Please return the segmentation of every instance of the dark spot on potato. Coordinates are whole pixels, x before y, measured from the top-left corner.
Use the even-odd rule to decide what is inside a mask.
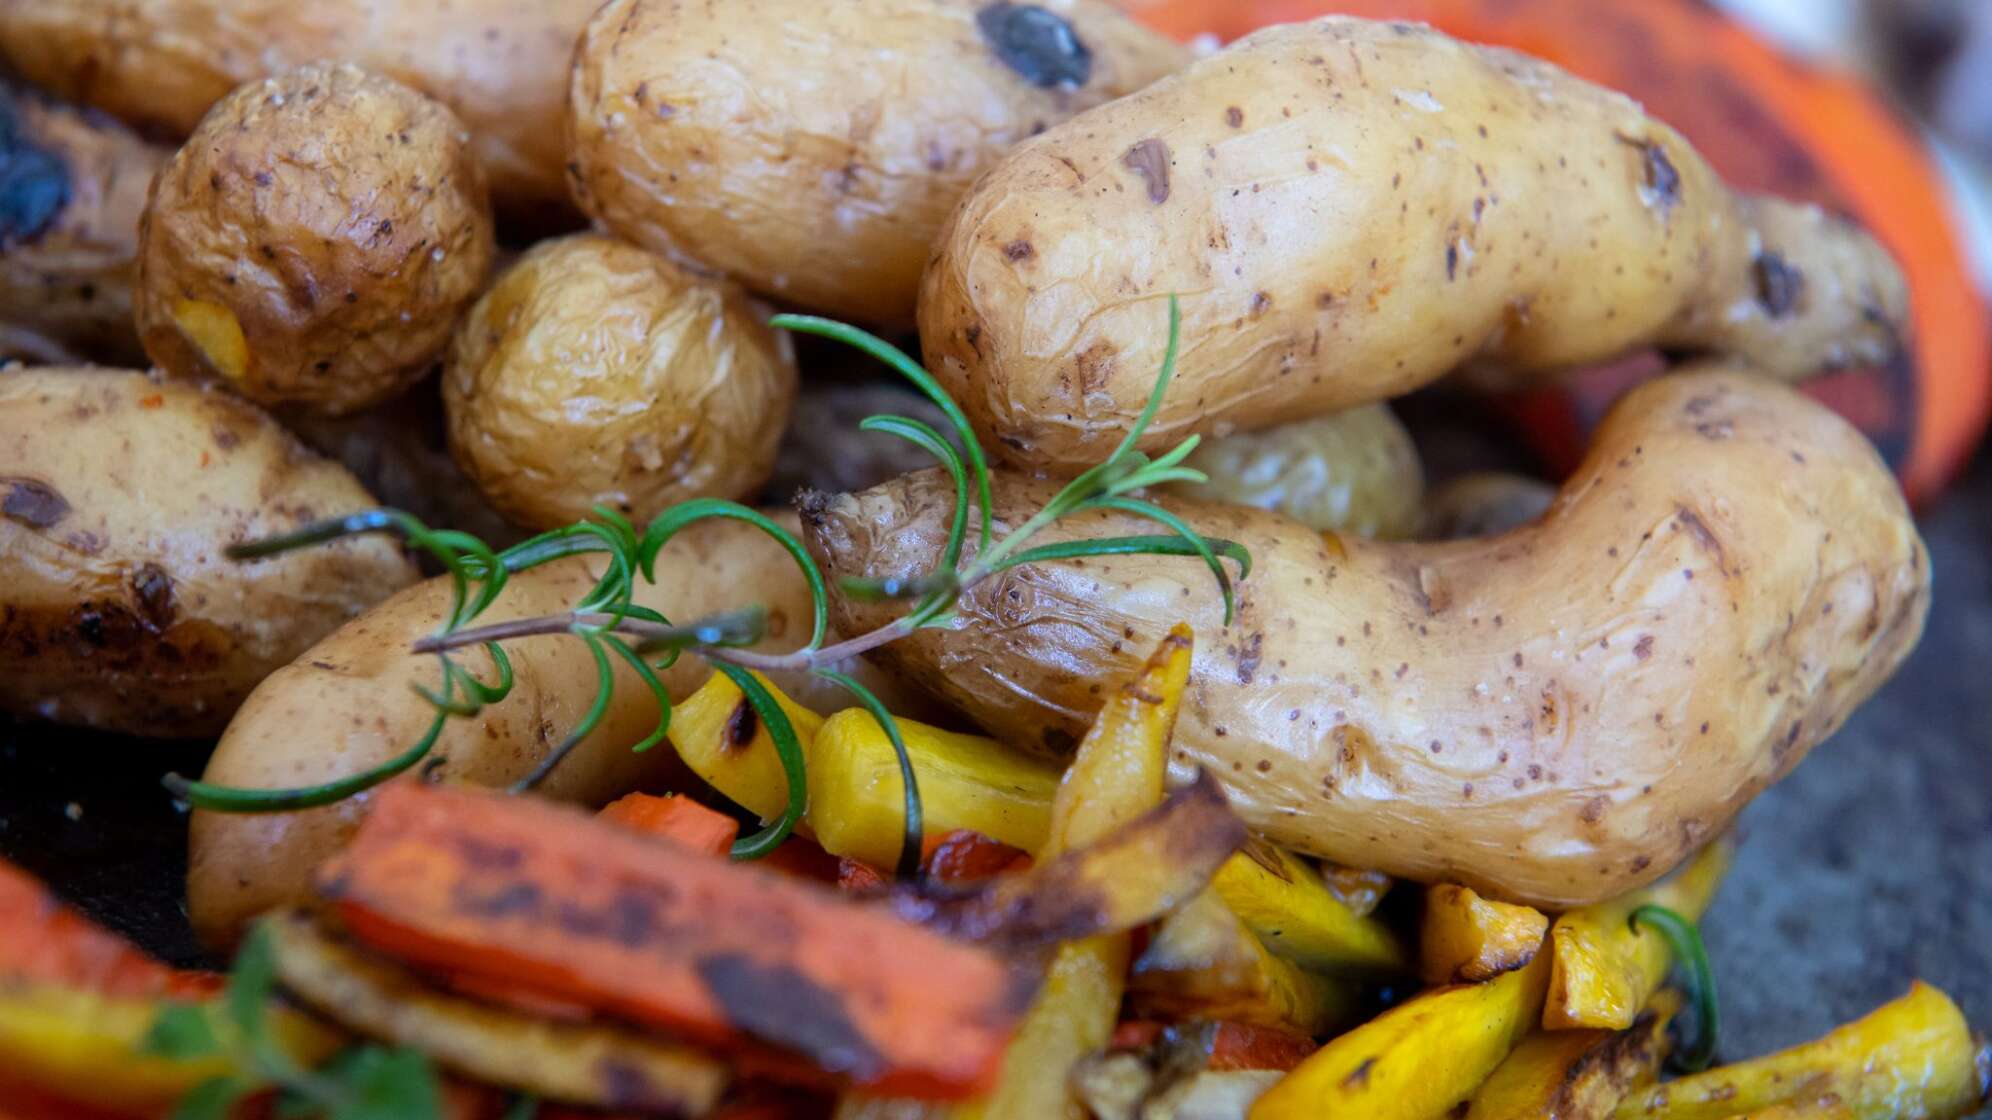
[[[1236,128],[1242,127],[1244,116],[1241,107],[1231,106],[1225,110],[1225,120],[1229,127]]]
[[[1005,245],[1003,250],[1005,258],[1013,263],[1030,260],[1035,256],[1035,250],[1030,241],[1021,238],[1012,241]]]
[[[1579,814],[1581,820],[1588,824],[1595,824],[1601,821],[1609,803],[1606,797],[1600,795],[1593,797],[1586,801]]]
[[[1456,244],[1449,244],[1446,251],[1446,271],[1449,282],[1456,279],[1458,260],[1458,249]]]
[[[1681,200],[1681,177],[1662,144],[1649,138],[1632,138],[1621,134],[1618,139],[1642,152],[1644,186],[1648,204],[1657,207],[1664,218]]]
[[[1251,684],[1261,661],[1262,634],[1254,633],[1248,640],[1232,651],[1236,661],[1236,674],[1240,684]]]
[[[1000,61],[1030,84],[1045,89],[1077,89],[1090,79],[1092,54],[1066,19],[1040,6],[997,1],[978,10],[976,20],[981,36]]]
[[[34,529],[47,529],[59,523],[71,510],[71,506],[61,494],[52,487],[39,481],[22,478],[7,478],[0,481],[8,486],[5,497],[0,499],[0,515]]]
[[[1769,316],[1774,319],[1785,318],[1796,309],[1804,293],[1805,279],[1803,272],[1787,262],[1782,255],[1774,251],[1765,251],[1757,257],[1753,265],[1753,271],[1759,302]]]
[[[9,248],[32,241],[48,230],[72,198],[69,170],[59,156],[35,143],[11,98],[0,96],[0,247]]]
[[[154,631],[162,631],[170,627],[175,617],[174,586],[170,575],[156,564],[147,561],[132,576],[129,585],[143,619]]]
[[[1171,158],[1167,144],[1159,138],[1148,138],[1130,147],[1120,161],[1144,180],[1149,201],[1158,205],[1166,201],[1170,194],[1169,170]]]
[[[759,729],[759,717],[749,700],[743,696],[729,716],[725,726],[725,744],[734,749],[744,748],[754,741]]]
[[[1645,661],[1651,657],[1655,641],[1653,635],[1644,635],[1634,644],[1633,653],[1638,660]]]

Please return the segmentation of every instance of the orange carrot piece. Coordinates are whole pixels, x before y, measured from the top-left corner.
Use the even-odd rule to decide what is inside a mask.
[[[727,856],[738,834],[739,824],[733,818],[682,796],[655,796],[633,792],[600,810],[600,817],[654,837],[670,840],[690,849],[714,856]]]
[[[1134,1019],[1118,1023],[1108,1045],[1109,1051],[1145,1050],[1160,1041],[1167,1029],[1167,1024],[1159,1020],[1145,1019]]]
[[[61,902],[32,875],[0,859],[0,979],[26,980],[82,989],[109,996],[132,997],[165,996],[180,999],[198,999],[219,991],[221,978],[215,974],[175,969],[154,959],[117,934],[93,922]]]
[[[757,866],[825,884],[835,884],[840,881],[841,861],[824,850],[813,840],[798,836],[792,836],[772,852],[755,862]]]
[[[853,1084],[886,1095],[949,1099],[977,1095],[995,1084],[1004,1050],[1034,993],[1036,979],[989,951],[953,940],[812,884],[652,842],[548,802],[466,789],[400,784],[384,787],[348,850],[321,868],[318,887],[358,939],[419,966],[508,978],[524,987],[733,1052],[777,1047]]]
[[[1313,1038],[1277,1028],[1232,1021],[1222,1021],[1210,1025],[1208,1048],[1208,1068],[1214,1071],[1255,1070],[1291,1071],[1318,1048]]]
[[[1022,850],[1000,842],[972,829],[957,829],[931,841],[924,859],[924,867],[931,880],[954,885],[967,885],[991,878],[998,874],[1020,869],[1016,862],[1029,858]]]
[[[838,887],[847,893],[866,894],[883,890],[889,882],[888,878],[878,870],[859,860],[846,857],[840,859],[837,880]]]

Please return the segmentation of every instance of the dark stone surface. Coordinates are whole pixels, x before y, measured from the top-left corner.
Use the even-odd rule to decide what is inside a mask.
[[[1706,926],[1724,996],[1724,1055],[1748,1056],[1810,1038],[1899,994],[1918,976],[1950,991],[1976,1025],[1992,1027],[1992,688],[1992,458],[1981,456],[1970,478],[1924,522],[1936,572],[1936,605],[1928,633],[1907,667],[1839,734],[1746,812],[1740,859]],[[183,912],[184,823],[156,781],[166,770],[197,771],[203,750],[199,744],[151,744],[67,730],[0,726],[0,853],[48,879],[93,914],[178,963],[199,961]]]

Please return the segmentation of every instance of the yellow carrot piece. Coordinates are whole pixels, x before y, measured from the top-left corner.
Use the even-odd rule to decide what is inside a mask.
[[[1532,1027],[1542,1005],[1550,968],[1546,951],[1524,968],[1483,984],[1457,986],[1427,992],[1327,1043],[1256,1102],[1249,1114],[1250,1120],[1315,1120],[1322,1117],[1364,1117],[1373,1120],[1443,1120],[1481,1084]]]
[[[1331,974],[1362,976],[1398,974],[1410,971],[1410,954],[1392,929],[1369,917],[1358,915],[1332,891],[1318,871],[1293,853],[1263,840],[1256,840],[1224,864],[1212,886],[1225,903],[1274,954],[1308,969]]]
[[[1349,983],[1310,972],[1272,953],[1214,891],[1206,891],[1161,922],[1129,977],[1128,1003],[1134,1014],[1143,1018],[1227,1020],[1279,1028],[1314,1036],[1352,1024],[1360,1018],[1361,1002]]]
[[[1427,984],[1478,983],[1527,965],[1543,947],[1550,920],[1534,908],[1486,899],[1464,886],[1440,883],[1427,889],[1420,933],[1421,976]]]
[[[714,673],[706,684],[673,708],[667,734],[671,743],[690,769],[723,795],[767,821],[780,817],[788,805],[788,782],[770,734],[739,688],[722,673]],[[791,700],[767,678],[757,673],[756,678],[767,688],[787,716],[808,759],[812,743],[824,722],[823,717]]]
[[[1546,1030],[1587,1029],[1628,1029],[1665,980],[1673,958],[1666,939],[1648,928],[1634,929],[1628,924],[1631,913],[1645,904],[1664,906],[1693,921],[1706,910],[1728,867],[1734,847],[1726,837],[1711,842],[1682,869],[1654,885],[1599,904],[1566,913],[1557,919],[1551,930],[1552,971],[1542,1024]]]
[[[1524,1040],[1475,1093],[1461,1115],[1461,1120],[1611,1120],[1618,1103],[1634,1090],[1654,1082],[1668,1051],[1667,1025],[1682,1003],[1677,992],[1666,988],[1627,1031],[1581,1030],[1534,1033]]]
[[[1771,1115],[1819,1117],[1842,1116],[1865,1120],[1950,1120],[1972,1114],[1987,1101],[1992,1058],[1946,993],[1918,981],[1906,995],[1816,1040],[1771,1055],[1694,1074],[1635,1094],[1618,1106],[1617,1120],[1727,1120],[1783,1108]]]

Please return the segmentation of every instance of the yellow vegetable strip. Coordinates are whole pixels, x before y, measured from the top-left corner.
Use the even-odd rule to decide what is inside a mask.
[[[1204,892],[1161,922],[1128,980],[1128,1003],[1134,1014],[1143,1018],[1230,1020],[1280,1028],[1314,1036],[1358,1022],[1364,1009],[1358,994],[1347,982],[1310,972],[1272,953],[1213,890]]]
[[[1550,1030],[1589,1028],[1617,1030],[1628,1029],[1665,980],[1673,958],[1665,938],[1650,929],[1632,930],[1629,916],[1643,904],[1664,906],[1693,921],[1705,911],[1728,867],[1734,848],[1726,837],[1710,843],[1682,869],[1659,883],[1599,904],[1566,913],[1555,922],[1551,932],[1552,972],[1541,1025]]]
[[[1667,1025],[1682,1003],[1679,995],[1670,989],[1662,991],[1628,1031],[1579,1030],[1535,1033],[1527,1037],[1472,1096],[1460,1120],[1610,1120],[1618,1104],[1627,1094],[1656,1080],[1660,1065],[1668,1053]]]
[[[1410,954],[1395,933],[1379,921],[1358,914],[1335,895],[1318,871],[1293,853],[1263,840],[1257,840],[1227,862],[1212,885],[1224,902],[1273,953],[1305,968],[1332,974],[1361,976],[1399,974],[1410,971]]]
[[[1441,1120],[1475,1091],[1529,1031],[1539,1014],[1548,980],[1549,955],[1544,951],[1527,966],[1486,983],[1445,988],[1423,994],[1329,1042],[1265,1094],[1249,1112],[1250,1120],[1315,1120],[1322,1117],[1363,1117],[1375,1120]]]
[[[1702,1072],[1636,1094],[1618,1107],[1618,1120],[1726,1120],[1784,1107],[1786,1116],[1844,1116],[1867,1120],[1951,1120],[1974,1113],[1987,1099],[1992,1055],[1973,1033],[1957,1006],[1939,989],[1917,981],[1908,994],[1816,1040],[1768,1056]]]
[[[1428,888],[1420,934],[1421,976],[1427,984],[1478,983],[1527,965],[1543,947],[1550,920],[1534,908],[1485,899],[1466,887],[1443,883]]]

